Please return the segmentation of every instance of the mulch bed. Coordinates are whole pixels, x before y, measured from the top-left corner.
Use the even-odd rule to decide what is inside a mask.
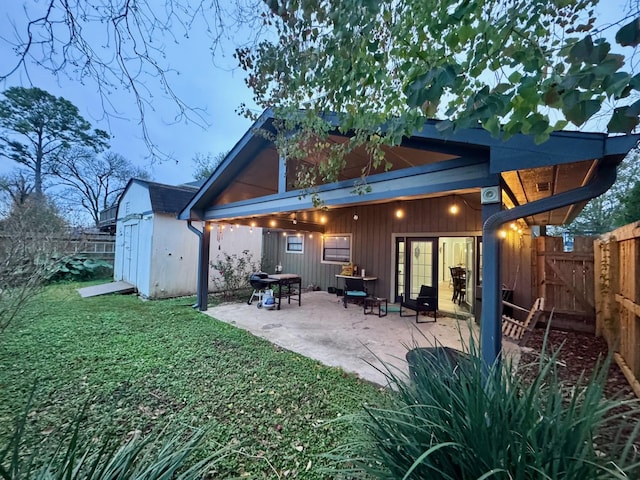
[[[599,359],[603,362],[608,353],[607,342],[602,338],[590,334],[550,330],[547,341],[547,354],[559,349],[558,362],[558,371],[559,379],[569,385],[575,384],[581,375],[586,379],[590,378]],[[618,400],[638,400],[626,378],[616,363],[612,360],[609,370],[604,392],[606,398]],[[640,419],[637,415],[628,415],[622,419],[606,427],[600,434],[600,443],[606,445],[615,450],[615,438],[621,426],[629,436]],[[538,329],[531,335],[521,358],[521,365],[530,365],[538,362],[542,350],[545,333],[545,329]],[[524,377],[535,374],[535,369],[528,369],[524,368]],[[636,451],[640,453],[640,436],[635,439]],[[624,407],[620,412],[629,411],[632,407]],[[636,410],[640,405],[635,405]]]

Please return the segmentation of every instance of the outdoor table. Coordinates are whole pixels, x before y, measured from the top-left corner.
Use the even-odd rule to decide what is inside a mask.
[[[364,299],[364,314],[367,315],[375,314],[374,307],[378,307],[377,316],[380,317],[387,316],[388,304],[387,298],[369,296]],[[384,314],[381,307],[384,302]]]
[[[269,279],[276,280],[279,287],[278,290],[278,299],[277,310],[280,310],[282,294],[286,286],[287,290],[285,294],[289,304],[290,304],[291,297],[297,297],[299,306],[301,306],[301,293],[302,289],[301,287],[302,281],[300,276],[296,274],[288,274],[285,273],[281,274],[272,274],[268,276]],[[297,291],[291,288],[297,284]]]
[[[372,276],[355,276],[341,275],[337,274],[335,275],[336,279],[342,278],[343,279],[362,279],[365,284],[368,282],[372,283],[376,281],[378,277]],[[371,294],[373,292],[368,289],[367,289],[368,293]],[[336,288],[338,288],[337,285]]]

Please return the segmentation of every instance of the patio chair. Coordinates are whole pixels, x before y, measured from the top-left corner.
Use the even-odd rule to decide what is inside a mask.
[[[453,293],[452,300],[455,304],[456,300],[459,306],[466,299],[466,270],[462,267],[449,267],[451,275],[453,287]]]
[[[530,334],[534,329],[544,308],[544,298],[541,297],[536,299],[530,310],[506,301],[502,301],[504,305],[510,307],[514,310],[528,313],[525,321],[520,321],[504,314],[502,316],[502,331],[503,335],[511,339],[521,346],[525,344]]]
[[[345,286],[343,298],[344,308],[347,308],[347,303],[349,299],[356,299],[364,301],[364,299],[369,295],[364,285],[364,281],[359,278],[346,278],[345,281]]]
[[[419,322],[419,316],[421,312],[433,312],[433,322],[435,322],[437,318],[438,301],[436,288],[424,285],[422,285],[418,296],[416,299],[407,298],[403,295],[400,307],[400,317],[409,316],[413,315],[403,315],[403,307],[415,311],[415,317],[416,323],[427,323],[425,322]]]

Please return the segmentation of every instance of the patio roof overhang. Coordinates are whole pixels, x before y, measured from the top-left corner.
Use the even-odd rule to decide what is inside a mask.
[[[498,299],[500,294],[500,249],[495,228],[504,219],[523,217],[531,224],[558,224],[568,221],[580,211],[585,202],[609,188],[615,179],[615,167],[640,140],[640,135],[613,137],[598,133],[564,132],[552,133],[548,141],[538,146],[529,136],[516,135],[506,140],[491,137],[488,132],[479,128],[460,130],[446,137],[438,130],[436,121],[428,121],[423,128],[397,146],[387,148],[385,153],[392,164],[391,169],[371,168],[366,149],[356,149],[348,154],[342,176],[336,182],[319,186],[318,191],[327,209],[349,206],[472,192],[481,193],[483,187],[501,187],[504,195],[482,205],[484,257],[496,260],[483,262],[482,319],[496,319],[482,325],[481,332],[482,355],[489,366],[499,359],[500,320]],[[280,228],[279,222],[286,222],[287,229],[324,231],[323,213],[314,208],[312,200],[294,187],[296,163],[322,161],[311,157],[287,163],[259,130],[275,133],[272,114],[267,110],[233,149],[179,215],[200,237],[198,285],[198,308],[206,311],[208,287],[209,229],[197,230],[191,225],[192,220],[238,223]],[[367,171],[368,193],[358,196],[353,190],[363,171]],[[329,141],[339,143],[347,139],[336,130],[329,137]],[[513,208],[505,212],[502,205]]]
[[[354,194],[354,183],[361,180],[362,172],[370,163],[364,147],[348,154],[346,166],[337,182],[318,186],[316,190],[323,202],[323,210],[351,206],[474,192],[479,195],[481,187],[500,185],[503,190],[503,203],[508,208],[547,198],[588,184],[599,162],[615,160],[619,162],[640,139],[638,135],[611,137],[601,133],[554,132],[546,143],[537,145],[531,136],[515,135],[506,141],[493,137],[481,128],[464,129],[445,136],[437,128],[438,121],[428,121],[422,130],[395,147],[385,147],[385,153],[392,166],[388,171],[381,167],[370,170],[366,178],[370,193]],[[178,219],[234,223],[261,227],[320,232],[324,231],[323,212],[314,206],[310,194],[294,188],[295,170],[301,162],[288,162],[279,156],[274,145],[264,133],[275,134],[274,116],[268,109],[235,146],[180,214]],[[529,225],[555,225],[569,222],[580,212],[586,201],[525,217]],[[335,130],[329,137],[329,142],[342,143],[349,139]],[[337,126],[337,117],[330,115],[329,119]],[[298,218],[295,226],[291,221],[294,215]]]

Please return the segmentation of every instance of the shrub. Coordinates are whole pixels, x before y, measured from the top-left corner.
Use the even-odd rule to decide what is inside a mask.
[[[556,366],[557,352],[540,360],[533,383],[525,384],[509,361],[505,361],[501,371],[488,371],[475,347],[471,344],[471,353],[457,359],[447,355],[421,354],[411,356],[411,381],[407,383],[404,378],[389,369],[387,375],[393,389],[389,394],[387,405],[375,408],[371,407],[352,419],[363,434],[363,439],[347,447],[350,474],[364,474],[367,478],[438,479],[584,479],[639,478],[640,465],[633,457],[633,441],[638,433],[638,425],[624,446],[606,451],[605,445],[599,445],[598,432],[606,422],[619,415],[615,409],[625,403],[603,399],[603,386],[606,380],[608,361],[599,365],[591,378],[582,378],[576,385],[566,386],[559,381]]]
[[[225,252],[220,253],[222,257],[211,263],[211,267],[217,271],[217,275],[214,273],[213,280],[214,288],[222,293],[225,300],[233,298],[234,294],[241,290],[246,290],[250,288],[249,277],[252,273],[258,271],[259,267],[255,262],[252,255],[249,250],[243,250],[242,255],[233,254],[229,254]]]
[[[84,281],[107,277],[111,275],[113,267],[110,263],[99,259],[93,259],[80,256],[69,256],[63,257],[52,263],[47,276],[48,283],[59,281]]]

